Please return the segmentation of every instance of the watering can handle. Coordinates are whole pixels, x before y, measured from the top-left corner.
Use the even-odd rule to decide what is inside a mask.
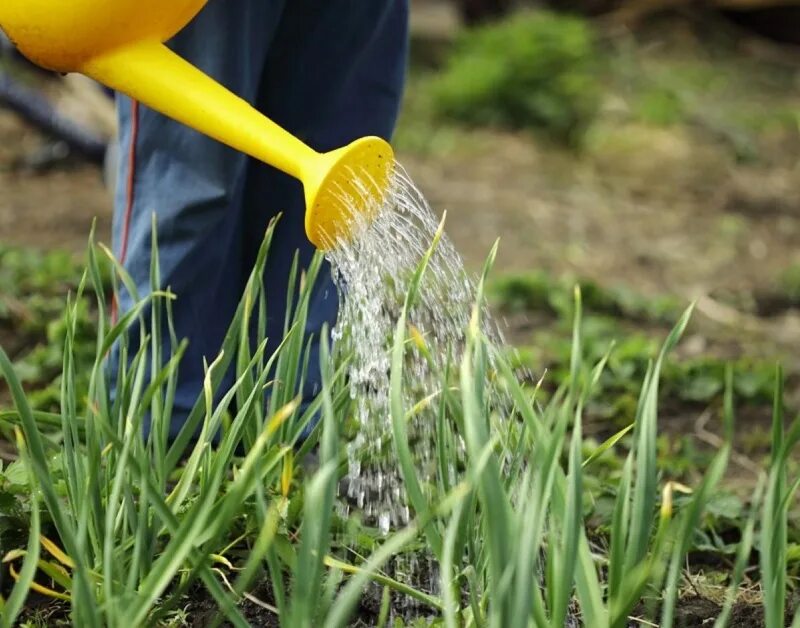
[[[318,153],[260,113],[244,100],[232,93],[158,41],[147,41],[116,49],[94,58],[80,68],[81,72],[163,114],[236,149],[273,166],[290,175],[302,180],[308,168],[317,161]]]

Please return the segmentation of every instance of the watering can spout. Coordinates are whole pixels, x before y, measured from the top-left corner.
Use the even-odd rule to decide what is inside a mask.
[[[165,46],[162,42],[172,36],[201,9],[206,0],[173,0],[165,6],[161,0],[71,0],[1,0],[0,5],[0,26],[23,53],[39,64],[61,72],[78,71],[115,90],[130,96],[145,105],[301,180],[304,187],[306,206],[305,226],[308,239],[319,248],[329,248],[348,236],[354,222],[353,213],[370,213],[377,207],[389,185],[394,162],[392,149],[386,141],[377,137],[362,138],[329,153],[318,153]],[[128,18],[130,26],[122,35],[110,28]]]
[[[381,138],[365,137],[329,153],[318,153],[259,112],[244,100],[233,94],[159,42],[144,42],[116,50],[90,60],[81,68],[82,72],[162,113],[234,148],[281,170],[302,181],[306,200],[305,224],[307,237],[317,248],[328,249],[345,236],[353,222],[352,212],[372,212],[388,185],[394,161],[391,146]]]

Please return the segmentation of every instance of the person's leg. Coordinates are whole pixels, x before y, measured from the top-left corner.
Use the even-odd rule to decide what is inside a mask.
[[[287,4],[268,56],[257,105],[266,115],[317,150],[327,151],[366,135],[376,135],[390,139],[398,115],[405,73],[407,50],[408,0],[359,0],[293,0]],[[306,237],[304,229],[305,208],[301,183],[274,169],[250,160],[245,195],[245,244],[243,252],[245,268],[252,266],[261,235],[269,220],[279,212],[283,213],[274,238],[265,279],[265,288],[269,317],[267,333],[272,351],[280,341],[286,303],[286,281],[296,250],[303,266],[307,266],[315,250]],[[324,323],[334,325],[338,309],[338,297],[326,264],[321,274],[310,310],[307,331],[317,337]],[[318,351],[314,344],[305,394],[309,399],[318,389]]]
[[[150,291],[151,214],[156,212],[162,287],[171,289],[178,296],[173,306],[175,328],[179,338],[189,338],[189,348],[181,363],[171,436],[176,434],[202,390],[203,359],[214,360],[241,294],[241,276],[250,270],[241,266],[242,198],[247,161],[246,156],[123,97],[119,97],[121,156],[115,204],[114,250],[135,281],[141,296]],[[267,52],[283,3],[278,0],[212,0],[195,20],[169,43],[174,50],[250,102],[255,102]],[[132,306],[131,296],[123,292],[118,305],[123,312]],[[113,383],[119,356],[118,347],[109,359]],[[132,347],[138,347],[138,336],[134,332]]]

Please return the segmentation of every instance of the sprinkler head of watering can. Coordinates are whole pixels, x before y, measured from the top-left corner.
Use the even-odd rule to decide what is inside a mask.
[[[394,154],[391,146],[384,140],[378,137],[363,137],[343,147],[320,155],[304,176],[306,206],[305,225],[307,237],[318,248],[325,250],[334,247],[337,243],[350,238],[353,229],[367,221],[378,211],[388,190],[394,166]]]

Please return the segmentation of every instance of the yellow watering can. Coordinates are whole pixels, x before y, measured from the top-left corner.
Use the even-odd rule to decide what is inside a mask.
[[[369,212],[382,197],[388,185],[393,164],[393,151],[386,141],[377,137],[364,137],[329,153],[318,153],[170,50],[163,44],[185,26],[205,4],[207,0],[0,0],[0,27],[24,55],[39,65],[58,72],[80,72],[176,120],[300,179],[303,183],[306,203],[305,227],[308,238],[317,248],[327,248],[349,233],[353,212]]]

